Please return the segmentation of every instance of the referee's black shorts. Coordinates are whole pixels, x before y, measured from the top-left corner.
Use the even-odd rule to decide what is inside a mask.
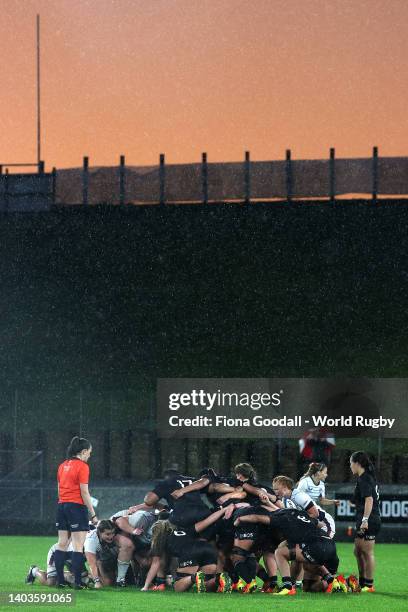
[[[87,507],[85,505],[71,502],[67,502],[63,503],[59,503],[57,508],[56,525],[57,530],[73,532],[85,531],[89,531],[89,524]]]

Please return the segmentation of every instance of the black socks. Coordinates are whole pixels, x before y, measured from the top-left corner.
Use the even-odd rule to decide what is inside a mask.
[[[64,572],[64,568],[66,556],[66,552],[58,549],[54,551],[54,561],[57,574],[57,583],[59,584],[63,584],[65,583]]]

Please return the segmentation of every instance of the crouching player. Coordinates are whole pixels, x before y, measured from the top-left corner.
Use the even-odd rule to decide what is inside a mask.
[[[225,592],[231,592],[231,582],[229,576],[225,573],[221,573],[216,580],[217,562],[217,550],[211,543],[199,538],[208,535],[208,529],[226,514],[226,508],[222,508],[203,520],[190,527],[180,528],[173,525],[168,521],[159,521],[153,526],[152,555],[152,565],[146,579],[146,584],[142,590],[148,590],[155,576],[159,573],[163,574],[169,566],[172,559],[177,559],[178,563],[174,585],[174,590],[178,592],[186,591],[195,584],[198,592],[212,591]]]
[[[111,518],[116,528],[116,534],[115,541],[118,547],[117,568],[117,586],[126,586],[126,575],[131,564],[136,579],[140,581],[140,576],[135,566],[136,561],[142,574],[151,564],[150,546],[152,538],[152,528],[159,516],[168,517],[168,512],[164,511],[157,514],[153,511],[149,511],[139,510],[131,514],[125,509],[114,514]]]
[[[25,580],[25,584],[33,584],[37,578],[40,585],[53,587],[57,585],[57,574],[54,557],[57,544],[53,544],[49,550],[47,556],[47,570],[41,570],[37,565],[31,565]],[[66,582],[72,586],[74,583],[74,576],[72,572],[72,555],[73,549],[71,541],[67,548],[65,559],[65,566],[67,571],[64,571],[64,577]],[[82,582],[84,586],[88,583],[88,573],[83,566],[82,577]]]
[[[101,520],[98,525],[97,529],[88,532],[84,545],[84,551],[94,585],[97,589],[114,584],[116,573],[118,550],[115,540],[115,526],[113,522],[109,520]]]
[[[293,509],[277,510],[271,509],[269,516],[252,515],[242,516],[237,519],[236,524],[245,523],[262,523],[273,529],[278,529],[286,539],[277,548],[275,554],[277,565],[282,577],[283,588],[275,595],[295,595],[296,591],[292,584],[289,562],[294,561],[311,564],[320,567],[323,575],[324,590],[328,592],[340,591],[347,592],[347,586],[335,577],[339,562],[334,541],[318,528],[318,520],[310,517],[306,512]]]

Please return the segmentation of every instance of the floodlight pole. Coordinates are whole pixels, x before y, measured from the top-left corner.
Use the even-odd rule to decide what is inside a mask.
[[[37,34],[37,159],[38,165],[40,165],[41,157],[41,123],[40,100],[40,16],[41,15],[37,14],[36,24],[37,26],[36,30]]]

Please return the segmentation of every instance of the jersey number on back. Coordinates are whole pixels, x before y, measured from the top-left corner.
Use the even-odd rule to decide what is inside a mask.
[[[176,481],[180,484],[181,488],[183,488],[192,484],[192,482],[194,481],[185,479],[186,480],[178,480]]]

